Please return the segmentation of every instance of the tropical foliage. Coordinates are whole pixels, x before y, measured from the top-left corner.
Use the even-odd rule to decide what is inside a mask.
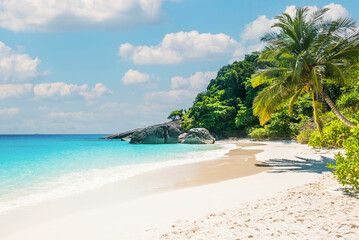
[[[258,119],[252,115],[252,104],[253,100],[260,88],[254,90],[249,80],[252,74],[258,69],[273,65],[265,62],[258,62],[258,53],[246,56],[244,60],[221,68],[218,73],[216,78],[211,80],[206,91],[198,94],[192,106],[184,116],[183,127],[187,129],[195,127],[201,127],[206,128],[215,135],[219,137],[224,137],[245,135],[248,129],[259,124]]]
[[[192,106],[183,116],[183,128],[203,127],[208,129],[212,134],[220,138],[235,136],[249,136],[258,140],[283,139],[296,139],[300,142],[316,147],[327,148],[345,148],[346,153],[336,155],[336,162],[330,165],[340,182],[350,186],[354,190],[359,190],[359,127],[356,126],[359,121],[359,33],[354,22],[346,18],[333,21],[325,21],[324,16],[328,9],[321,9],[310,15],[308,8],[298,8],[294,17],[285,13],[277,17],[272,32],[263,37],[266,46],[263,52],[247,55],[244,60],[222,67],[218,73],[216,78],[211,80],[206,91],[198,94]]]
[[[324,106],[319,101],[324,100],[343,123],[351,127],[356,126],[356,123],[348,119],[339,111],[329,95],[328,90],[328,84],[333,83],[342,86],[347,86],[350,82],[350,78],[345,77],[345,73],[354,63],[353,59],[359,55],[359,35],[354,22],[347,18],[343,18],[333,21],[324,21],[324,14],[329,10],[325,8],[320,9],[309,16],[309,9],[305,7],[296,9],[296,15],[293,17],[286,13],[276,17],[277,23],[273,24],[274,31],[264,36],[262,40],[266,42],[266,46],[261,55],[260,59],[264,61],[277,62],[277,67],[267,69],[260,71],[253,77],[252,86],[256,87],[265,83],[269,85],[258,94],[254,101],[253,111],[255,115],[259,117],[261,125],[269,120],[271,115],[285,106],[289,100],[288,112],[290,113],[296,100],[304,94],[310,94],[312,98],[313,112],[314,120],[320,132],[323,126],[320,116]]]
[[[351,135],[349,139],[343,143],[344,147],[345,147],[346,151],[345,155],[339,153],[335,156],[336,162],[328,165],[332,168],[340,183],[349,186],[351,191],[359,191],[359,127],[354,127],[356,128],[351,129]]]
[[[169,119],[173,121],[180,120],[181,120],[184,114],[184,110],[182,109],[180,110],[176,110],[171,112],[167,119]]]

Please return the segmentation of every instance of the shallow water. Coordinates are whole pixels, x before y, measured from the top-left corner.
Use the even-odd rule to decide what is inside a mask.
[[[47,199],[53,199],[92,189],[98,187],[148,171],[164,167],[207,160],[222,156],[232,146],[218,145],[192,145],[180,144],[158,145],[133,145],[126,142],[110,140],[98,140],[104,135],[0,135],[0,212],[17,207],[37,203]]]

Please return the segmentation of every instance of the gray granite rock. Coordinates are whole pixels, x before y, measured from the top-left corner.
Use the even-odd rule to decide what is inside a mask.
[[[120,139],[123,141],[128,141],[126,140],[122,140],[123,139],[130,139],[133,133],[136,131],[142,130],[144,128],[139,128],[137,129],[136,129],[120,133],[107,136],[100,138],[101,139]]]
[[[161,124],[150,126],[140,130],[134,132],[132,135],[130,143],[135,144],[169,144],[178,143],[178,137],[181,133],[181,121],[176,121],[172,122]]]
[[[188,144],[211,144],[215,143],[215,139],[210,133],[207,129],[203,128],[192,128],[186,134],[182,134],[179,138],[179,142],[182,142]]]

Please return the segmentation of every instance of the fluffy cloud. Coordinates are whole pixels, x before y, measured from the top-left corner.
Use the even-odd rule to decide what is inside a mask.
[[[242,46],[239,43],[227,35],[222,33],[218,34],[203,33],[201,34],[196,31],[192,31],[190,32],[182,32],[166,34],[161,43],[155,46],[134,46],[128,43],[122,44],[119,48],[119,54],[123,60],[131,60],[133,63],[141,65],[158,64],[174,64],[186,61],[208,61],[217,60],[221,58],[226,57]]]
[[[89,100],[93,99],[98,98],[106,94],[111,94],[112,92],[111,90],[107,88],[104,84],[100,83],[97,83],[93,88],[88,91],[80,92],[80,95],[84,96],[87,100]]]
[[[20,97],[30,93],[31,91],[32,93],[32,84],[26,83],[28,84],[0,84],[0,99],[2,99],[14,97]]]
[[[58,82],[56,83],[45,83],[39,84],[34,87],[34,95],[36,98],[59,97],[64,97],[76,94],[80,95],[88,99],[92,99],[100,97],[105,94],[112,92],[108,88],[101,83],[97,84],[90,90],[87,84],[80,85],[72,84],[67,84],[63,82]]]
[[[41,97],[39,98],[46,97],[54,97],[58,96],[63,97],[68,96],[76,92],[83,92],[87,90],[89,85],[85,84],[81,85],[71,84],[67,84],[62,82],[58,82],[56,83],[45,83],[39,84],[34,87],[34,93],[35,97]]]
[[[142,83],[147,82],[149,79],[149,75],[146,73],[142,73],[136,70],[129,69],[122,78],[122,82],[125,84],[129,84]]]
[[[242,43],[247,42],[258,43],[263,35],[272,30],[271,27],[277,20],[273,19],[268,19],[265,15],[260,16],[254,21],[246,25],[242,33],[240,34]],[[324,18],[326,20],[333,20],[337,19],[341,17],[348,17],[348,11],[341,5],[332,3],[323,7],[330,9],[325,13]],[[286,7],[285,13],[287,13],[294,17],[295,13],[296,6],[292,5]],[[315,11],[319,9],[318,7],[314,6],[308,6],[309,10],[308,17]]]
[[[329,20],[327,21],[334,20],[335,20],[341,17],[347,17],[348,15],[348,11],[341,5],[332,3],[323,7],[330,9],[325,13],[324,18],[324,20]],[[289,6],[288,5],[285,11],[285,12],[292,16],[296,15],[295,14],[295,8],[297,8],[293,5]],[[309,16],[320,8],[316,7],[318,6],[308,6],[309,10],[309,12],[308,16]]]
[[[15,107],[11,108],[8,108],[0,109],[0,116],[5,115],[15,115],[19,113],[20,111],[20,109]]]
[[[269,19],[265,16],[263,15],[261,16],[260,16],[254,21],[246,25],[244,30],[241,34],[241,40],[242,42],[253,41],[257,41],[266,33],[271,30],[271,26],[275,23],[275,19]]]
[[[93,29],[118,30],[132,28],[141,25],[146,25],[156,23],[162,19],[163,15],[161,8],[162,4],[162,0],[107,0],[105,1],[91,0],[51,1],[47,0],[34,0],[30,1],[24,0],[2,0],[0,4],[0,26],[13,31],[63,31],[70,30]]]
[[[217,73],[216,71],[212,72],[204,72],[206,73],[201,72],[197,72],[189,77],[185,78],[181,76],[176,76],[171,79],[171,87],[174,89],[188,87],[194,90],[200,90],[207,86],[210,80],[216,77]]]
[[[21,84],[0,84],[0,99],[15,97],[22,97],[28,95],[33,94],[35,98],[53,98],[66,97],[72,95],[78,95],[83,96],[86,100],[90,100],[98,98],[106,94],[113,93],[105,85],[101,83],[97,83],[93,88],[89,88],[87,84],[80,85],[72,84],[68,84],[61,82],[55,83],[43,83],[35,85],[29,83]]]
[[[176,103],[176,104],[180,103],[184,105],[190,104],[198,93],[200,91],[204,90],[208,84],[210,80],[216,77],[217,72],[196,72],[196,73],[187,78],[182,77],[180,76],[176,76],[171,79],[171,89],[167,91],[162,91],[152,92],[145,94],[145,99],[154,102]]]
[[[32,58],[27,54],[19,54],[13,51],[13,49],[7,46],[2,42],[0,42],[0,82],[14,82],[25,81],[36,77],[40,75],[37,68],[40,62],[39,58]]]

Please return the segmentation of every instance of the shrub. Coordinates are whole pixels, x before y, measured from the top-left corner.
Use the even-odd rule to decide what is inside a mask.
[[[270,138],[271,133],[268,129],[264,128],[258,128],[253,130],[251,131],[253,132],[249,133],[249,136],[255,140],[269,140]]]
[[[346,151],[345,155],[338,153],[335,157],[336,161],[335,165],[334,163],[328,164],[328,167],[334,170],[334,173],[337,177],[339,182],[343,185],[350,185],[350,190],[355,191],[359,191],[359,125],[351,130],[352,135],[347,141],[343,143]]]
[[[312,133],[316,130],[316,126],[312,119],[306,116],[303,116],[302,120],[298,125],[298,130],[299,132],[296,138],[298,142],[304,144],[308,144],[309,141]]]
[[[298,136],[297,134],[297,138],[296,136],[298,142],[302,144],[308,144],[309,141],[312,133],[313,133],[314,130],[312,129],[305,129],[301,131],[300,132]]]
[[[312,133],[308,144],[313,147],[330,148],[339,148],[343,147],[343,143],[348,139],[351,134],[350,135],[350,130],[351,128],[347,126],[339,120],[335,120],[331,122],[327,125],[327,126],[323,128],[323,134],[321,135],[317,130]]]

